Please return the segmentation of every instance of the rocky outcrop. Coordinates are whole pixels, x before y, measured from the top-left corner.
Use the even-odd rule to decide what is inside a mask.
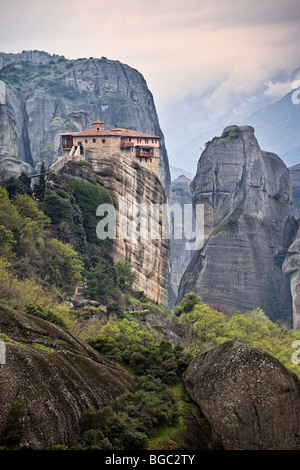
[[[18,153],[15,152],[16,140],[8,138],[11,155],[15,153],[20,158],[38,169],[42,160],[47,166],[53,163],[61,152],[59,133],[66,131],[82,130],[82,126],[89,127],[94,120],[104,121],[108,129],[128,126],[132,129],[161,137],[161,166],[162,182],[167,194],[170,189],[170,176],[168,158],[153,98],[144,78],[138,71],[122,63],[104,58],[98,59],[89,59],[67,60],[62,57],[49,55],[40,51],[28,52],[13,56],[2,56],[3,67],[0,73],[0,78],[6,85],[6,104],[2,105],[9,108],[5,113],[12,112],[9,135],[17,135]],[[4,156],[0,152],[0,159]]]
[[[184,233],[184,225],[182,225],[183,228],[182,233],[182,239],[171,237],[170,244],[170,268],[169,291],[169,307],[171,308],[175,305],[178,293],[179,285],[183,274],[188,266],[191,256],[192,251],[186,247],[187,240]],[[189,187],[191,182],[192,181],[182,174],[171,183],[171,189],[170,204],[171,206],[179,205],[182,209],[182,213],[184,213],[184,205],[192,205],[192,195]]]
[[[86,157],[86,164],[82,165],[71,162],[67,163],[57,174],[50,174],[47,183],[48,189],[52,191],[64,187],[65,178],[79,178],[85,181],[93,181],[100,185],[105,187],[112,197],[116,213],[116,232],[113,244],[112,255],[116,261],[127,261],[138,275],[133,287],[136,291],[144,291],[146,296],[164,307],[168,307],[169,250],[169,238],[163,238],[162,225],[158,223],[157,238],[153,237],[151,233],[151,227],[155,229],[152,218],[152,209],[155,204],[159,206],[167,203],[166,195],[159,179],[154,173],[141,166],[134,160],[124,154],[118,153],[110,157],[99,156],[96,152],[88,151]],[[138,225],[138,212],[131,214],[130,211],[140,203],[147,211],[142,217],[142,225],[146,221],[148,228],[145,239],[139,238]],[[127,238],[123,238],[124,230],[121,234],[119,222],[120,197],[126,198],[126,205],[127,213],[124,213],[125,226],[127,230]],[[130,236],[130,224],[138,236]]]
[[[292,198],[291,215],[297,219],[300,217],[300,163],[289,168],[291,184],[292,188]]]
[[[291,199],[291,187],[288,169],[277,155],[261,150],[254,134],[254,129],[249,126],[230,126],[224,130],[222,135],[208,143],[200,158],[196,175],[190,186],[193,197],[193,204],[204,204],[204,228],[205,242],[203,248],[195,252],[181,282],[179,293],[179,299],[191,290],[201,296],[203,301],[211,305],[221,304],[233,311],[237,310],[244,311],[258,307],[263,308],[272,320],[282,318],[291,324],[291,301],[290,292],[281,269],[284,256],[294,236],[297,224],[289,215]]]
[[[294,373],[287,369],[276,359],[263,350],[244,344],[236,342],[227,342],[221,345],[209,350],[193,359],[184,375],[184,383],[192,399],[198,404],[211,426],[214,438],[227,450],[300,450],[300,381]]]
[[[29,62],[37,64],[43,64],[52,62],[56,62],[61,59],[64,59],[64,56],[54,54],[50,54],[46,52],[42,51],[34,50],[26,51],[28,50],[24,50],[20,53],[15,53],[17,54],[0,52],[0,69],[12,63]]]
[[[106,405],[113,399],[127,391],[134,391],[135,387],[132,379],[86,344],[73,336],[64,329],[42,319],[0,306],[0,340],[5,343],[6,355],[6,363],[0,365],[0,439],[2,439],[11,406],[17,401],[26,413],[21,419],[23,431],[15,448],[25,448],[46,450],[57,444],[71,446],[78,441],[80,429],[79,424],[81,413],[89,407],[98,408]]]
[[[162,306],[168,308],[169,249],[169,238],[163,238],[162,226],[160,220],[157,232],[152,216],[153,205],[161,206],[167,203],[166,195],[159,178],[154,173],[139,165],[135,160],[121,153],[117,153],[110,157],[99,156],[96,152],[87,152],[87,159],[94,171],[101,179],[105,188],[109,191],[113,199],[116,210],[116,236],[113,246],[113,256],[115,260],[127,261],[136,272],[138,276],[133,286],[137,291],[144,291],[145,295]],[[126,205],[122,206],[126,209],[125,219],[125,238],[120,230],[120,197],[126,198]],[[136,236],[130,234],[130,225],[136,231],[139,214],[141,218],[141,226],[145,227],[145,238],[140,238],[138,232]],[[141,204],[145,210],[145,214],[135,209],[131,215],[132,208]],[[158,238],[152,236],[151,229],[154,228]]]
[[[299,228],[295,239],[291,246],[289,247],[287,255],[283,263],[282,268],[284,273],[288,276],[290,284],[292,300],[293,320],[293,328],[300,331],[300,228]]]

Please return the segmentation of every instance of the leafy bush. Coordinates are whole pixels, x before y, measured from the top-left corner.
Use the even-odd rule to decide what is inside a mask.
[[[173,426],[177,424],[179,416],[174,399],[159,380],[149,376],[140,378],[137,386],[138,390],[134,393],[126,393],[112,402],[107,406],[99,410],[90,409],[83,413],[81,420],[81,432],[82,436],[79,445],[82,449],[105,450],[137,450],[146,449],[148,444],[148,438],[154,434],[155,430],[161,427]]]
[[[51,310],[44,310],[46,309],[39,306],[34,306],[31,304],[24,306],[24,311],[25,313],[33,315],[39,317],[48,321],[64,328],[66,328],[66,325],[62,318],[61,318],[57,315]]]
[[[118,322],[109,322],[101,328],[100,335],[93,340],[89,340],[89,344],[112,361],[119,362],[130,368],[133,373],[139,376],[149,374],[167,384],[175,383],[187,367],[191,358],[190,354],[185,352],[183,348],[179,345],[175,347],[172,343],[163,339],[163,336],[153,329],[149,329],[136,320],[132,321],[125,319]]]
[[[12,403],[7,417],[6,422],[2,430],[0,440],[0,445],[7,449],[13,449],[17,448],[20,443],[24,433],[24,425],[25,409],[23,403],[19,399],[15,399]]]
[[[190,311],[181,313],[178,323],[182,328],[184,337],[184,341],[188,341],[190,345],[187,349],[193,356],[204,350],[230,340],[240,341],[254,346],[262,348],[281,361],[285,366],[294,371],[300,377],[299,366],[292,363],[291,357],[293,352],[292,345],[293,341],[300,340],[300,331],[289,330],[286,326],[281,326],[271,321],[260,308],[242,314],[238,312],[229,317],[218,311],[213,309],[199,300]],[[178,306],[182,311],[186,302],[186,298],[185,297]]]
[[[106,189],[102,188],[95,183],[82,181],[78,178],[68,179],[68,183],[74,191],[74,195],[76,202],[80,208],[83,219],[83,224],[88,242],[101,246],[105,246],[108,251],[111,249],[113,240],[108,239],[104,240],[100,240],[97,236],[96,231],[97,224],[99,223],[100,218],[96,216],[96,211],[99,205],[104,204],[113,204],[112,198]]]
[[[86,234],[83,225],[83,219],[81,211],[79,207],[76,203],[75,198],[64,191],[60,190],[55,193],[47,193],[44,198],[43,207],[45,214],[49,216],[53,225],[56,225],[56,232],[60,240],[64,242],[69,242],[77,250],[81,253],[85,252],[87,245]],[[67,225],[69,231],[65,229]]]

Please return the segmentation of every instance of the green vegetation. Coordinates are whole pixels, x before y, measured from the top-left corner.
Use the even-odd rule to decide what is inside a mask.
[[[44,198],[43,207],[44,213],[50,218],[52,223],[55,228],[56,235],[62,242],[69,243],[79,252],[84,253],[87,247],[86,233],[83,224],[83,220],[82,213],[74,197],[63,190],[59,190],[55,193],[47,193]]]
[[[83,413],[81,423],[82,436],[77,449],[104,450],[136,450],[147,449],[148,445],[148,439],[155,434],[156,429],[162,429],[176,425],[179,419],[179,415],[173,398],[161,381],[150,376],[143,376],[138,380],[136,393],[126,393],[112,402],[107,406],[99,410],[89,410]]]
[[[65,293],[72,293],[76,285],[82,277],[83,263],[78,254],[69,243],[64,243],[51,235],[50,226],[50,219],[40,210],[36,201],[26,194],[16,194],[14,198],[9,199],[9,194],[4,188],[0,187],[0,235],[1,239],[0,254],[0,302],[23,309],[28,304],[43,307],[47,304],[51,304],[50,298],[54,296],[57,291],[61,291]]]
[[[0,79],[27,96],[34,92],[39,91],[49,96],[56,98],[60,98],[66,101],[79,102],[85,100],[93,100],[93,94],[85,91],[81,92],[70,85],[64,83],[63,78],[72,70],[74,70],[82,64],[82,60],[86,59],[70,61],[65,59],[60,60],[56,63],[37,63],[23,62],[19,64],[9,64],[0,71]]]
[[[118,321],[108,322],[101,328],[100,333],[95,339],[89,341],[90,345],[111,360],[115,362],[129,367],[130,371],[139,376],[149,374],[167,384],[173,384],[177,382],[186,368],[191,358],[180,345],[175,346],[170,342],[163,339],[163,335],[155,329],[149,329],[147,325],[138,320],[133,320],[123,319]]]
[[[34,306],[30,304],[29,304],[24,307],[24,312],[38,317],[55,324],[64,328],[66,328],[66,325],[62,318],[56,314],[51,310],[46,310],[40,306]]]
[[[83,182],[78,178],[67,179],[67,183],[72,187],[74,197],[82,213],[83,225],[86,233],[87,241],[96,245],[104,246],[106,250],[110,250],[112,246],[112,239],[101,240],[97,237],[96,230],[96,226],[101,219],[96,216],[97,207],[102,204],[113,204],[112,198],[106,189],[100,187],[96,183],[90,182]]]
[[[53,353],[54,351],[53,349],[42,344],[38,343],[33,343],[34,347],[35,347],[40,350],[44,351],[48,353]]]
[[[221,136],[219,137],[215,136],[212,140],[205,143],[205,148],[209,147],[210,146],[215,143],[223,142],[230,139],[236,139],[240,138],[242,133],[238,126],[235,128],[230,130],[224,131],[226,130],[223,131]]]
[[[24,428],[25,424],[24,419],[26,414],[24,405],[19,399],[15,399],[12,403],[4,426],[2,429],[0,437],[0,444],[3,448],[8,450],[16,448],[20,443],[24,433]]]
[[[279,298],[278,290],[275,277],[274,278],[274,273],[270,272],[268,272],[263,285],[265,297],[270,309],[274,316],[277,321],[281,318],[281,306]]]
[[[5,334],[4,333],[0,333],[0,339],[6,342],[12,343],[18,346],[23,347],[25,348],[26,346],[21,343],[14,340],[9,337]]]
[[[240,208],[236,208],[226,219],[212,230],[210,234],[210,237],[217,235],[220,231],[226,230],[230,230],[236,227],[239,218],[242,214],[244,210]]]
[[[69,178],[54,192],[47,191],[43,180],[39,182],[38,200],[33,199],[26,174],[17,179],[12,178],[0,187],[0,302],[65,328],[97,350],[102,355],[120,367],[136,381],[137,391],[125,394],[99,410],[88,410],[82,415],[81,436],[77,449],[128,450],[178,448],[192,415],[208,438],[210,449],[215,447],[208,424],[196,405],[192,403],[180,379],[190,361],[196,354],[229,340],[241,341],[261,348],[267,351],[300,376],[299,367],[291,362],[293,341],[300,340],[300,333],[270,320],[260,308],[243,314],[237,312],[230,314],[218,307],[212,308],[202,302],[201,298],[192,292],[188,293],[174,309],[175,315],[146,297],[143,291],[135,291],[137,275],[127,262],[115,262],[111,256],[112,240],[100,241],[96,235],[96,226],[99,220],[95,213],[99,204],[112,202],[109,193],[92,181],[83,181],[78,178]],[[0,445],[6,449],[18,447],[24,431],[25,408],[20,401],[14,400],[0,437]],[[266,297],[277,319],[282,318],[276,293],[276,271],[281,265],[285,255],[282,251],[274,259],[274,270],[266,276],[264,288]],[[84,284],[84,295],[95,303],[82,308],[70,309],[68,303],[76,287]],[[243,211],[237,208],[228,218],[212,231],[211,237],[222,231],[235,227]],[[166,332],[178,334],[185,348],[166,340]],[[47,354],[56,350],[36,341],[32,346]],[[25,347],[1,333],[0,339]]]
[[[14,197],[18,194],[27,194],[31,196],[32,195],[31,182],[30,178],[23,172],[22,173],[18,178],[16,178],[12,177],[5,181],[5,187],[8,193],[10,198]]]
[[[240,341],[263,349],[268,352],[279,360],[288,368],[292,370],[300,377],[299,366],[294,364],[291,359],[292,353],[291,346],[294,340],[300,340],[300,332],[288,329],[286,326],[277,324],[271,321],[260,308],[243,314],[237,312],[230,317],[226,316],[221,312],[213,309],[200,300],[194,306],[192,310],[185,308],[186,299],[184,298],[177,308],[181,311],[179,322],[184,332],[184,340],[189,342],[189,346],[186,351],[194,356],[198,353],[216,345],[232,340]]]

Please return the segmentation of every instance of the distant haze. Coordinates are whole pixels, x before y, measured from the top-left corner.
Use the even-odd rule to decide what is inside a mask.
[[[15,53],[24,50],[36,49],[63,55],[67,58],[92,57],[104,56],[127,64],[139,70],[144,76],[153,94],[171,158],[174,151],[190,139],[228,122],[233,123],[250,114],[259,108],[280,98],[291,90],[293,80],[299,77],[300,0],[261,0],[222,0],[133,0],[108,2],[101,0],[52,0],[48,2],[37,0],[16,0],[12,2],[2,0],[0,7],[1,51]],[[183,166],[179,161],[174,161],[174,166]]]

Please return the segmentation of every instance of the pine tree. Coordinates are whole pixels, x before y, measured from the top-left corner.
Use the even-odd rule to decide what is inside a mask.
[[[39,180],[38,184],[34,185],[34,186],[33,190],[35,199],[39,201],[43,201],[44,199],[46,188],[46,179],[45,172],[46,174],[45,166],[44,162],[42,162],[40,172]]]

